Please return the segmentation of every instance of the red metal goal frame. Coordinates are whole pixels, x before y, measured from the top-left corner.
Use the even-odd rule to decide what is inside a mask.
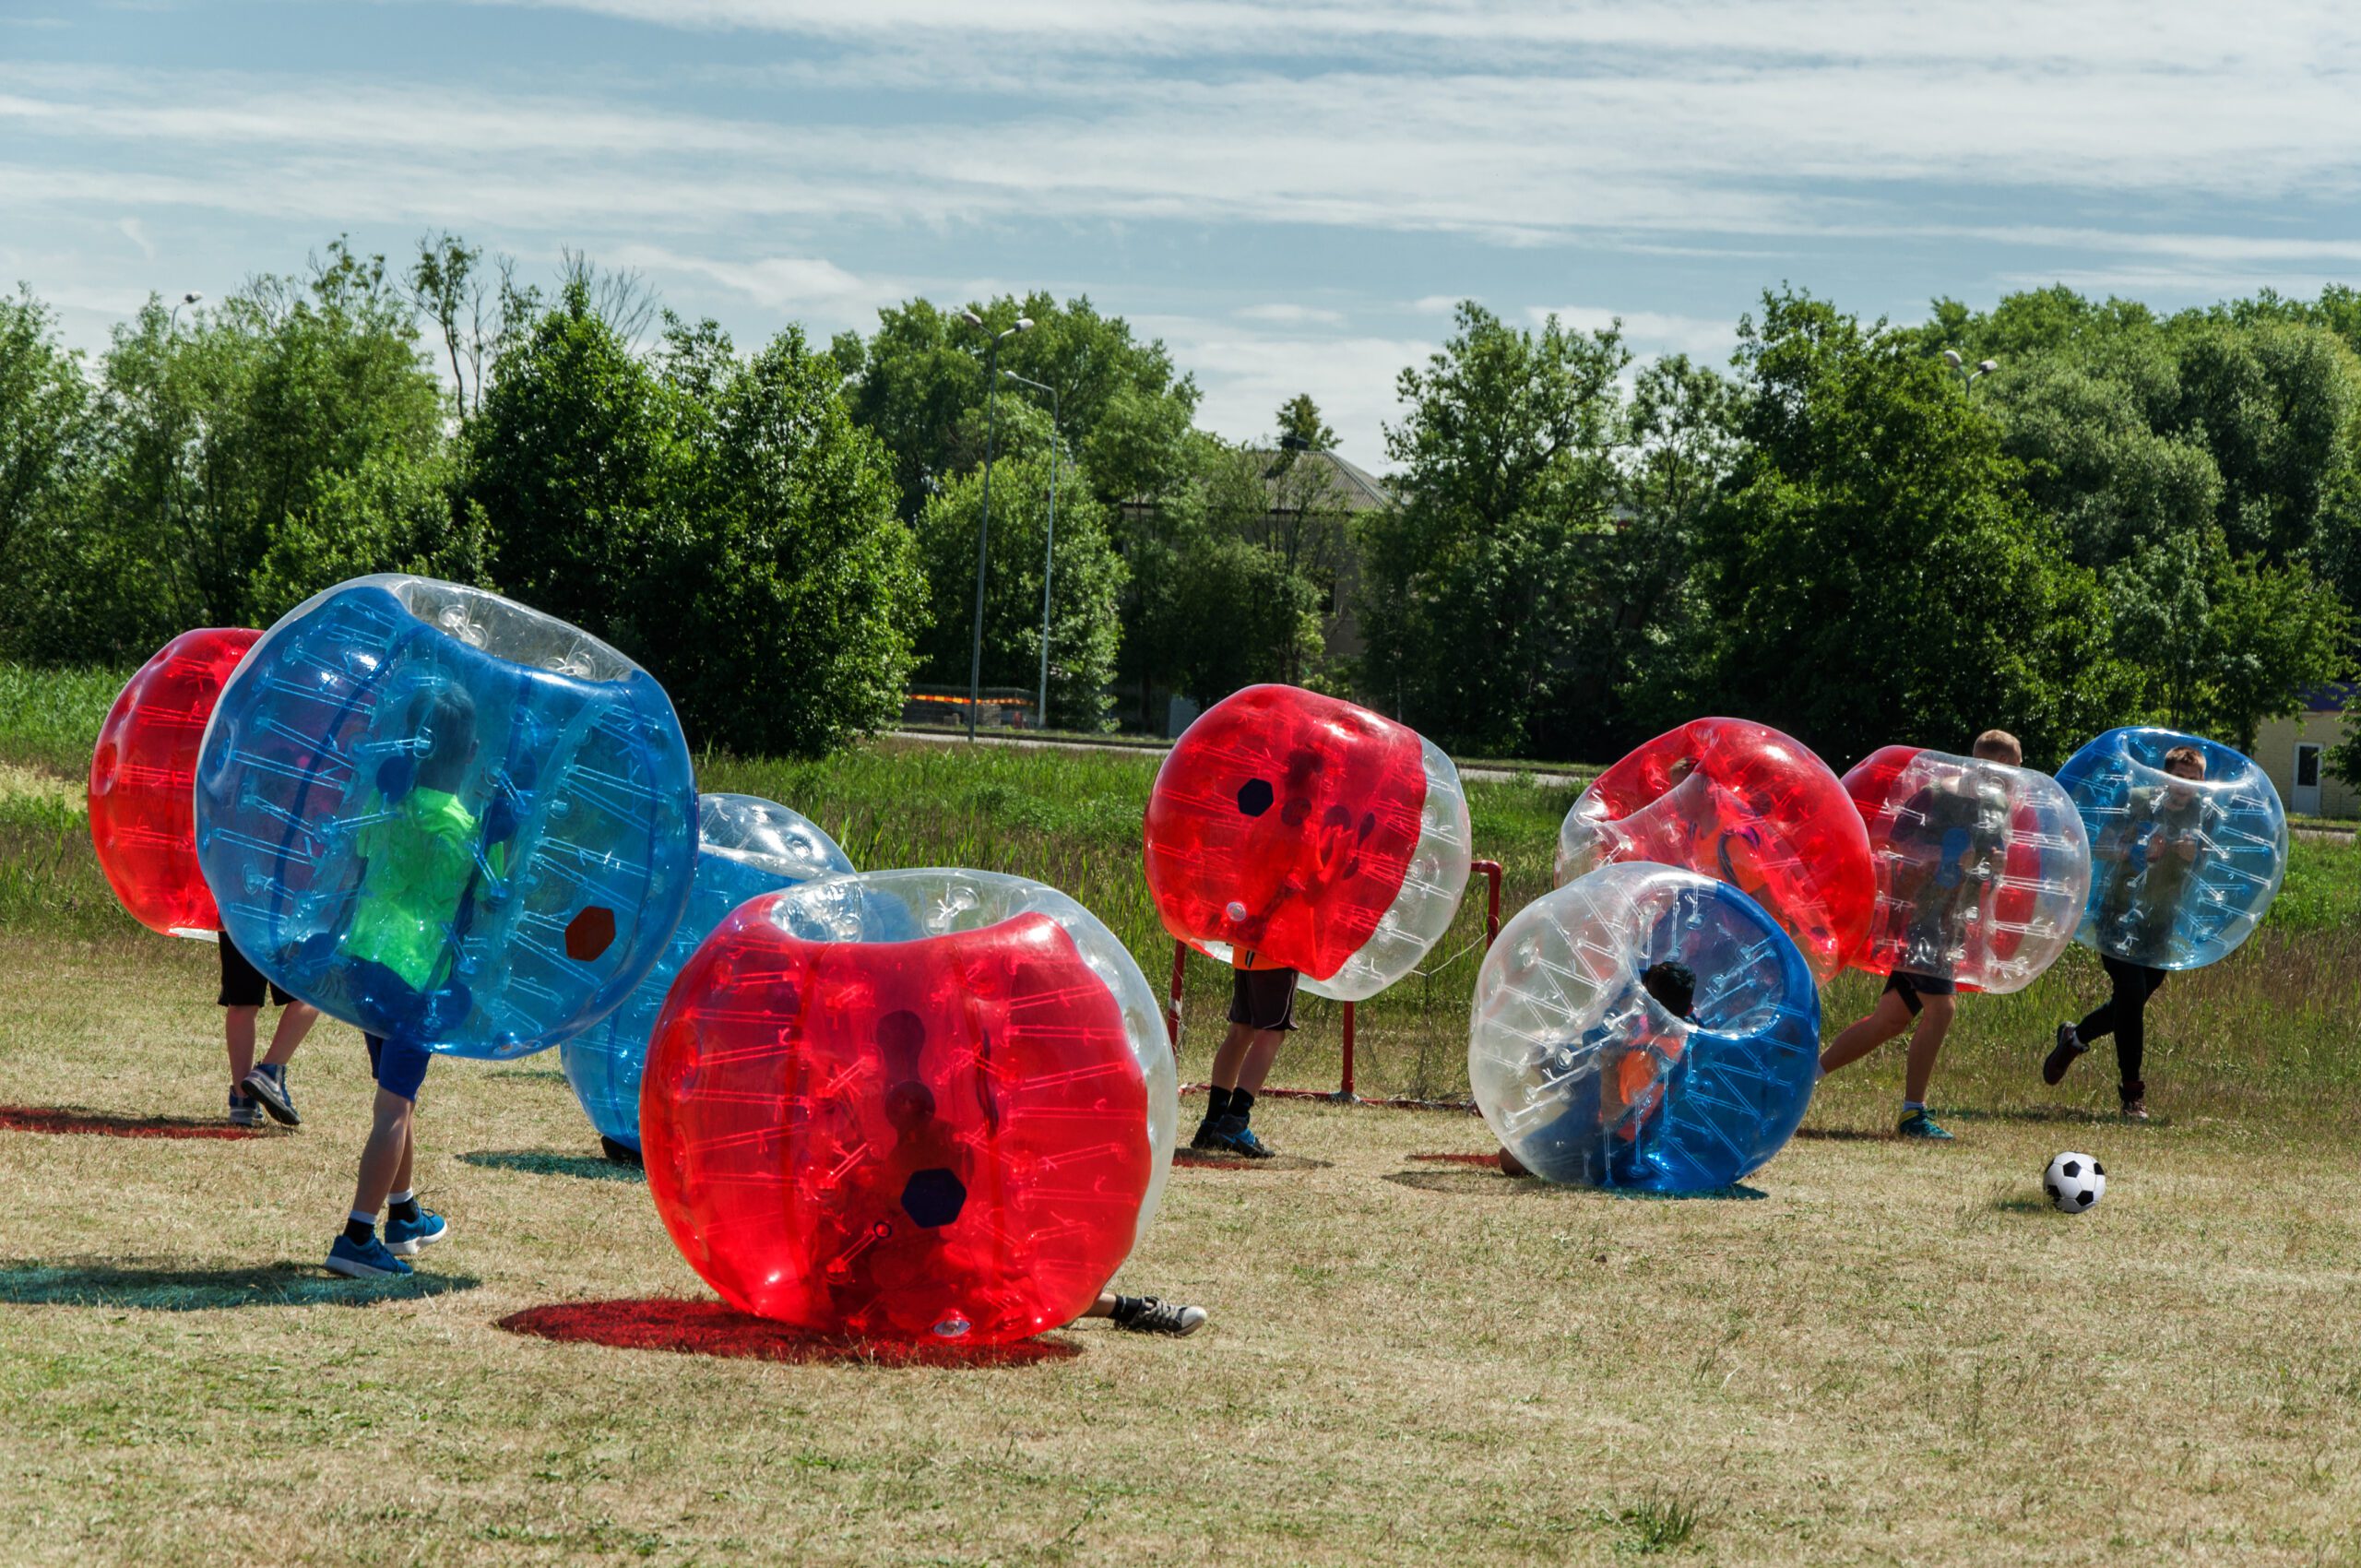
[[[1401,1098],[1367,1099],[1355,1093],[1356,1004],[1348,1001],[1343,1004],[1340,1087],[1333,1092],[1293,1088],[1264,1088],[1256,1097],[1321,1099],[1334,1103],[1364,1105],[1395,1109],[1466,1109],[1465,1102],[1423,1100]],[[1186,957],[1191,948],[1176,940],[1166,1017],[1169,1039],[1177,1060],[1180,1035]],[[1496,861],[1477,860],[1470,861],[1470,872],[1483,875],[1489,885],[1484,945],[1488,950],[1500,932],[1503,867]],[[1204,1088],[1202,1085],[1183,1086],[1183,1094]]]

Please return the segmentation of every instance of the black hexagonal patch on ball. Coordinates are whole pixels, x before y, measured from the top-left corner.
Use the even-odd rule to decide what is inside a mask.
[[[901,1199],[902,1207],[915,1225],[930,1229],[947,1227],[959,1218],[967,1192],[954,1171],[947,1169],[934,1168],[917,1171],[908,1180]]]
[[[1251,780],[1240,788],[1236,799],[1240,813],[1250,818],[1258,817],[1269,809],[1275,799],[1274,787],[1266,780],[1258,778]]]
[[[2061,1174],[2070,1180],[2079,1177],[2081,1173],[2081,1166],[2079,1161],[2068,1160],[2061,1166]]]
[[[617,932],[612,909],[600,906],[591,906],[581,910],[567,925],[564,935],[564,947],[569,957],[578,962],[589,962],[603,954],[612,943]]]

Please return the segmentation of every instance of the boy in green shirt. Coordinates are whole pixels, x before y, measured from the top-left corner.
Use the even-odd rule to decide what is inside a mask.
[[[362,1016],[388,1020],[388,1034],[364,1034],[377,1087],[372,1131],[361,1158],[354,1203],[326,1262],[330,1271],[354,1277],[409,1274],[405,1258],[448,1236],[446,1221],[419,1207],[412,1186],[414,1104],[432,1055],[426,1044],[440,1016],[466,1009],[465,991],[451,980],[459,921],[472,887],[481,822],[458,798],[478,749],[473,703],[454,685],[422,694],[413,702],[407,732],[417,738],[407,778],[394,766],[381,779],[380,813],[359,831],[356,847],[364,861],[350,923],[341,944]],[[377,1212],[390,1206],[383,1241],[376,1235]]]

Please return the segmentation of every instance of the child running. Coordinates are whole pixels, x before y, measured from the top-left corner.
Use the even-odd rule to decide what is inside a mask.
[[[1824,1076],[1869,1054],[1906,1030],[1911,1034],[1899,1136],[1949,1142],[1953,1135],[1932,1120],[1925,1103],[1939,1054],[1955,1015],[1956,991],[1950,955],[1958,948],[1965,918],[1979,903],[1984,888],[1998,873],[1997,855],[2004,844],[2010,814],[2006,793],[1995,786],[1955,785],[1922,788],[1897,814],[1893,843],[1903,857],[1893,905],[1909,910],[1899,958],[1871,1014],[1845,1029],[1821,1055],[1821,1071]],[[1996,729],[1979,734],[1971,751],[1976,759],[2021,767],[2023,749],[2013,734]]]
[[[391,788],[356,842],[363,863],[350,924],[342,943],[359,1012],[386,1031],[365,1034],[376,1089],[372,1129],[361,1158],[354,1199],[345,1229],[333,1242],[325,1266],[351,1278],[409,1274],[405,1258],[447,1237],[447,1222],[419,1206],[413,1185],[415,1102],[432,1056],[424,1040],[465,1006],[465,992],[452,981],[453,957],[476,875],[481,821],[458,798],[478,749],[473,702],[455,686],[422,693],[413,703],[406,732],[418,738],[407,785]],[[379,1208],[388,1208],[384,1241],[375,1234]],[[491,862],[496,871],[502,847],[492,846]]]
[[[2079,1022],[2061,1022],[2042,1071],[2045,1082],[2055,1087],[2094,1040],[2114,1034],[2118,1070],[2121,1113],[2127,1121],[2147,1122],[2143,1072],[2145,1004],[2169,976],[2166,970],[2137,960],[2168,956],[2175,920],[2187,888],[2202,865],[2216,809],[2202,791],[2177,783],[2134,787],[2128,794],[2126,815],[2093,843],[2094,861],[2109,870],[2097,921],[2101,942],[2134,956],[2121,958],[2102,950],[2101,962],[2112,986],[2109,998]],[[2203,754],[2196,746],[2177,746],[2165,753],[2163,770],[2174,779],[2201,783],[2206,775]]]

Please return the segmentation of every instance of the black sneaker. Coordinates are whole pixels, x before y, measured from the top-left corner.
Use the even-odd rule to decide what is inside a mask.
[[[2043,1063],[2042,1075],[2046,1084],[2054,1087],[2060,1083],[2073,1062],[2090,1047],[2078,1037],[2075,1023],[2064,1022],[2058,1025],[2055,1047]]]
[[[1110,1319],[1117,1327],[1130,1332],[1182,1336],[1190,1336],[1205,1323],[1208,1314],[1201,1307],[1168,1302],[1155,1296],[1138,1298],[1139,1307],[1127,1317],[1120,1314]]]
[[[1209,1116],[1202,1120],[1191,1142],[1191,1148],[1201,1151],[1223,1151],[1227,1146],[1220,1139],[1217,1126],[1217,1119]]]
[[[1214,1126],[1212,1142],[1202,1146],[1251,1158],[1271,1158],[1276,1153],[1258,1138],[1244,1117],[1230,1114],[1220,1119]]]
[[[291,1127],[300,1125],[302,1120],[286,1087],[284,1067],[275,1073],[265,1067],[257,1067],[251,1072],[239,1087],[278,1123]]]

